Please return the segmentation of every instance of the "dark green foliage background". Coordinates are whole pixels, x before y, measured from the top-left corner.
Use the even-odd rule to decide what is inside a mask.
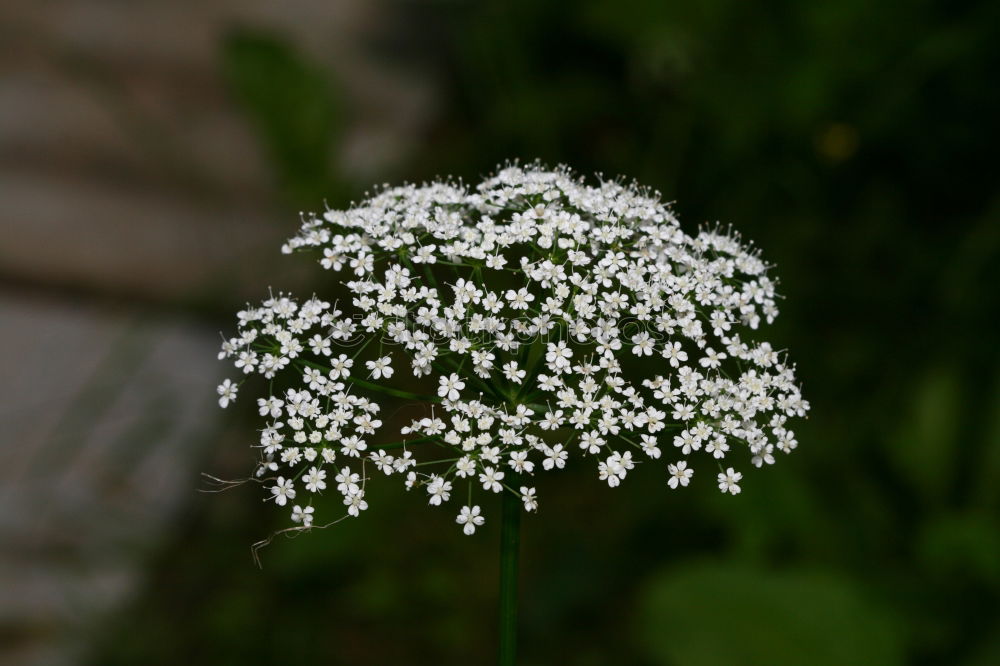
[[[522,658],[523,664],[1000,664],[1000,195],[1000,2],[818,2],[580,2],[521,1],[501,3],[398,3],[393,9],[407,29],[371,46],[373,56],[435,72],[443,116],[421,139],[423,148],[386,181],[454,174],[473,182],[509,157],[566,163],[584,172],[627,175],[663,192],[689,231],[706,222],[732,223],[774,263],[786,301],[767,339],[791,351],[814,411],[798,429],[800,448],[771,468],[746,474],[743,495],[721,497],[707,467],[684,492],[667,490],[665,465],[645,465],[614,491],[600,485],[590,463],[538,478],[541,512],[523,521]],[[103,640],[94,664],[481,664],[494,659],[497,520],[474,538],[463,538],[450,512],[428,507],[390,481],[370,490],[371,509],[362,519],[267,548],[262,572],[249,563],[248,544],[284,523],[285,515],[263,510],[256,487],[199,498],[156,565],[145,591]],[[316,67],[265,25],[234,32],[220,47],[220,64],[288,192],[290,233],[296,209],[346,203],[362,190],[328,160],[350,115],[332,74]],[[249,454],[241,443],[228,443],[230,459]],[[250,438],[252,406],[243,404]]]

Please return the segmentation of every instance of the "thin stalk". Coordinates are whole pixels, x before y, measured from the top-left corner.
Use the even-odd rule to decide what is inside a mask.
[[[433,440],[439,439],[438,434],[429,436],[383,444],[372,447],[375,449],[390,450],[403,447],[427,442]]]
[[[441,398],[434,396],[418,394],[373,383],[351,376],[346,378],[350,383],[367,389],[396,397],[421,401],[430,402],[440,402]]]
[[[519,557],[521,500],[514,492],[506,491],[502,496],[500,548],[499,640],[499,655],[498,662],[500,666],[514,666],[516,659],[517,619],[518,575],[518,561]]]

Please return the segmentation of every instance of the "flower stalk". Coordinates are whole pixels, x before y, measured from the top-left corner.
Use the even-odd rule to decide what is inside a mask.
[[[498,665],[503,666],[511,666],[516,663],[518,583],[520,532],[521,500],[514,493],[507,491],[502,494],[500,547],[499,631],[499,650]]]

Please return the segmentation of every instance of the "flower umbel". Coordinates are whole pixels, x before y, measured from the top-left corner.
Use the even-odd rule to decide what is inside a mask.
[[[430,505],[461,504],[455,521],[470,535],[485,520],[472,494],[514,493],[528,511],[537,509],[534,473],[563,469],[572,455],[593,456],[599,479],[616,488],[639,463],[667,458],[664,481],[672,489],[687,487],[700,463],[716,466],[721,492],[740,493],[740,462],[760,467],[798,445],[786,421],[809,411],[786,356],[752,334],[777,316],[775,285],[764,262],[733,233],[715,228],[688,235],[655,193],[614,181],[584,182],[567,170],[513,165],[472,189],[454,181],[386,188],[352,209],[309,216],[282,251],[318,250],[322,267],[340,274],[351,295],[349,303],[279,294],[238,313],[238,333],[224,342],[220,357],[231,359],[240,375],[256,375],[291,386],[258,398],[261,428],[257,476],[265,481],[269,499],[282,506],[299,494],[306,507],[295,504],[291,519],[303,529],[313,525],[315,495],[336,489],[349,516],[367,509],[365,486],[373,471],[404,477],[407,488],[423,487]],[[393,436],[383,434],[382,405],[416,403],[424,412]],[[218,390],[221,407],[236,400],[238,385],[228,379]]]

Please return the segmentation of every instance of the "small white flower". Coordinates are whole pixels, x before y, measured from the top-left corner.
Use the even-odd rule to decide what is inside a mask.
[[[341,354],[338,358],[330,360],[330,369],[329,373],[330,379],[335,381],[339,379],[348,377],[352,366],[353,366],[353,359],[351,359],[345,354]]]
[[[482,485],[483,489],[496,493],[501,492],[502,488],[501,482],[504,477],[504,472],[496,470],[492,467],[487,467],[479,476],[479,480]]]
[[[529,292],[526,288],[522,288],[517,291],[511,290],[506,291],[505,297],[509,303],[511,308],[517,310],[526,310],[535,299],[534,295]]]
[[[360,490],[358,483],[360,479],[360,475],[356,473],[352,473],[348,467],[344,467],[337,475],[334,479],[338,482],[337,491],[346,496],[357,494]]]
[[[556,343],[551,343],[547,344],[546,360],[550,367],[556,371],[560,370],[565,371],[569,369],[572,356],[572,351],[563,340]]]
[[[439,384],[438,395],[452,401],[458,400],[460,395],[459,391],[465,388],[465,384],[457,374],[453,373],[446,377],[440,377]]]
[[[341,439],[342,448],[341,449],[341,454],[350,457],[360,457],[361,453],[367,448],[367,444],[362,439],[355,435]]]
[[[640,357],[652,355],[654,347],[654,342],[646,332],[642,332],[632,337],[631,340],[634,346],[632,350],[633,354]]]
[[[686,361],[688,357],[686,352],[681,349],[681,345],[678,341],[671,343],[666,343],[662,352],[663,357],[667,359],[672,367],[677,368],[681,362]]]
[[[318,334],[315,335],[309,340],[310,348],[313,354],[317,355],[330,356],[332,352],[331,347],[331,340]]]
[[[427,487],[428,494],[430,494],[429,503],[436,506],[449,499],[452,486],[451,482],[447,481],[443,478],[435,475]]]
[[[343,505],[347,506],[348,514],[354,517],[358,517],[360,513],[368,508],[368,504],[363,497],[363,490],[356,493],[346,496],[343,501]]]
[[[641,437],[641,445],[643,452],[651,458],[655,459],[659,459],[661,455],[661,451],[657,445],[656,439],[649,435],[643,434]]]
[[[687,468],[687,462],[682,460],[668,465],[668,470],[671,475],[668,484],[670,488],[675,489],[679,486],[687,487],[693,475],[693,470]]]
[[[464,456],[456,462],[456,475],[462,478],[470,477],[475,472],[476,464],[475,460],[470,456]]]
[[[266,399],[260,398],[257,400],[259,415],[262,416],[269,416],[272,418],[279,418],[282,414],[283,401],[272,396]]]
[[[525,511],[533,512],[538,510],[538,504],[535,492],[535,488],[531,487],[521,486],[520,489],[521,497]]]
[[[375,379],[386,378],[390,378],[393,374],[393,369],[390,364],[391,359],[388,355],[372,361],[367,361],[366,366],[370,372],[371,376]]]
[[[516,384],[520,384],[526,375],[526,370],[520,369],[516,361],[511,361],[503,365],[504,376],[511,382]]]
[[[251,352],[244,351],[239,353],[239,357],[235,363],[236,367],[242,370],[245,374],[249,374],[253,372],[255,367],[259,362],[256,352]]]
[[[565,467],[568,454],[560,443],[546,450],[545,453],[546,457],[543,461],[543,469],[550,470],[554,468],[561,469]]]
[[[707,347],[704,351],[704,357],[699,360],[699,364],[703,367],[713,369],[717,368],[721,365],[721,361],[728,357],[726,354],[721,352],[717,353],[711,347]]]
[[[312,466],[307,473],[302,477],[305,484],[306,489],[314,493],[321,491],[327,487],[325,481],[326,475],[326,471]]]
[[[532,474],[534,467],[534,463],[528,459],[528,451],[516,451],[510,454],[509,466],[517,473]]]
[[[217,391],[220,397],[218,401],[221,408],[225,408],[232,402],[236,400],[238,390],[238,386],[232,383],[230,379],[225,379],[222,384],[217,387]]]
[[[473,506],[463,506],[455,521],[459,524],[463,526],[463,531],[466,535],[470,535],[474,534],[477,527],[483,525],[485,521],[484,517],[480,515],[481,511],[479,505]]]
[[[296,495],[296,490],[295,492],[291,478],[287,480],[279,476],[275,484],[271,489],[272,496],[277,505],[284,506],[289,499],[294,499]]]
[[[725,493],[727,492],[733,495],[739,494],[741,489],[737,482],[741,480],[742,474],[730,467],[723,473],[718,473],[718,484],[721,491]]]
[[[295,505],[292,512],[291,519],[293,522],[302,523],[304,527],[310,527],[313,521],[314,507],[310,506],[303,508],[299,505]]]

